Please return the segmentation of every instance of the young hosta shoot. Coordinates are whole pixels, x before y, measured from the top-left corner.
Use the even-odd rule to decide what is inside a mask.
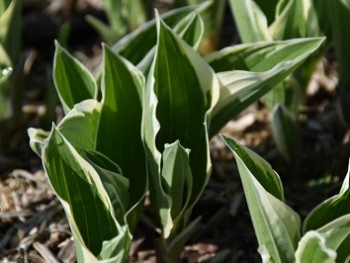
[[[279,59],[287,57],[289,60],[285,61],[276,59],[274,65],[266,66],[262,72],[249,72],[238,70],[215,73],[208,63],[161,20],[158,20],[158,39],[155,56],[148,76],[144,99],[143,118],[143,137],[148,163],[151,187],[151,196],[153,204],[158,212],[163,229],[162,236],[166,251],[171,254],[170,248],[176,248],[174,242],[178,242],[177,236],[183,232],[189,230],[187,224],[192,210],[208,181],[211,169],[211,163],[209,157],[209,138],[213,135],[235,115],[266,93],[277,83],[282,80],[306,59],[308,55],[319,47],[323,39],[300,40],[297,46],[294,42],[288,43],[281,43],[291,47],[279,53]],[[176,180],[169,178],[168,170],[163,169],[169,165],[173,169],[172,175]],[[167,163],[169,152],[174,156],[171,163]],[[168,260],[175,262],[177,257]],[[178,199],[182,200],[179,205]]]
[[[236,114],[261,97],[287,76],[321,45],[323,39],[301,39],[298,43],[281,41],[282,51],[276,53],[269,47],[261,47],[261,52],[277,54],[273,64],[262,66],[260,73],[234,70],[216,73],[209,63],[196,51],[203,35],[203,23],[198,11],[182,16],[172,30],[157,14],[155,37],[150,33],[150,41],[139,42],[146,32],[151,32],[152,22],[123,39],[113,48],[103,47],[102,73],[98,81],[76,60],[56,43],[54,74],[56,87],[67,116],[48,133],[30,128],[31,146],[37,153],[42,155],[43,164],[51,184],[66,210],[75,240],[79,262],[97,262],[111,258],[118,262],[125,261],[131,238],[131,233],[138,221],[149,182],[149,190],[153,207],[159,217],[162,233],[156,244],[160,262],[177,262],[184,245],[198,227],[199,219],[189,222],[192,210],[207,184],[211,170],[209,139]],[[96,208],[100,217],[92,217],[91,213]],[[135,65],[144,66],[141,72]],[[134,64],[122,57],[127,56]],[[217,59],[226,59],[222,54]],[[227,57],[235,57],[231,52]],[[98,227],[92,228],[93,223]]]
[[[223,136],[222,138],[233,153],[236,160],[247,201],[249,210],[259,245],[259,250],[264,262],[285,263],[291,263],[296,262],[300,263],[313,262],[325,263],[332,262],[349,262],[350,258],[350,207],[349,182],[350,166],[339,194],[325,201],[318,206],[309,214],[304,223],[303,228],[304,235],[301,237],[300,228],[300,217],[285,203],[284,198],[282,185],[278,175],[265,160],[247,148],[236,143],[233,139]]]
[[[299,128],[295,116],[282,105],[277,104],[274,108],[272,112],[272,122],[271,124],[275,141],[278,148],[287,162],[292,163],[294,166],[296,172],[298,170],[300,159],[300,139]]]
[[[100,102],[94,97],[95,91],[88,93],[92,98],[79,102],[74,100],[74,105],[57,127],[53,127],[47,139],[43,140],[46,134],[33,129],[29,131],[32,146],[43,157],[43,164],[51,184],[63,205],[75,239],[77,254],[79,262],[96,262],[100,260],[112,259],[116,262],[125,262],[131,239],[131,232],[135,226],[143,206],[143,201],[147,187],[147,182],[144,151],[141,139],[141,102],[144,85],[144,78],[141,72],[130,63],[104,46],[104,56],[101,89],[102,98]],[[56,82],[65,84],[55,87],[59,90],[63,88],[72,96],[60,96],[64,105],[66,98],[80,98],[74,95],[80,92],[76,87],[86,88],[86,83],[74,75],[65,75],[56,73]],[[67,71],[73,67],[81,72],[86,72],[82,65],[78,65],[57,43],[56,56],[56,63],[67,60],[63,66]],[[68,76],[69,80],[62,83],[60,77],[64,80]],[[95,84],[89,87],[97,87]],[[95,81],[90,78],[90,82]]]

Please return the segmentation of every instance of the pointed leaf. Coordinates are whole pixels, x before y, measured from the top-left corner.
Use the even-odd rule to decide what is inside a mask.
[[[198,49],[203,37],[204,31],[204,26],[203,21],[200,15],[196,12],[191,12],[180,20],[179,21],[174,28],[174,32],[178,34],[179,36],[196,50]],[[156,51],[155,45],[148,53],[137,65],[138,68],[147,75],[150,68]]]
[[[191,13],[189,16],[189,21],[186,20],[188,19],[183,19],[178,23],[174,29],[175,32],[179,32],[179,36],[197,51],[199,47],[204,33],[204,25],[203,21],[201,17],[198,13]]]
[[[266,16],[268,21],[268,24],[271,24],[275,18],[275,10],[277,5],[279,1],[280,0],[271,0],[267,1],[263,0],[254,0],[258,5]]]
[[[335,251],[327,247],[325,238],[316,231],[311,231],[306,233],[300,241],[298,247],[296,251],[296,263],[336,263],[336,259],[337,255]]]
[[[158,40],[156,54],[149,75],[144,98],[143,133],[149,166],[149,170],[154,190],[155,205],[159,210],[161,200],[166,197],[160,180],[161,168],[161,155],[164,149],[164,145],[179,140],[182,146],[191,150],[190,157],[190,165],[194,180],[191,199],[188,207],[193,207],[208,179],[210,165],[207,132],[206,116],[218,98],[218,81],[211,69],[200,56],[170,29],[163,21],[158,21]]]
[[[262,42],[247,44],[236,45],[231,47],[227,47],[221,50],[212,53],[206,56],[205,59],[216,72],[219,72],[231,70],[244,70],[258,72],[268,71],[283,61],[292,61],[297,59],[304,54],[309,54],[316,51],[322,41],[320,38],[301,38],[299,39],[295,39],[280,41],[266,42]]]
[[[262,158],[248,149],[239,145],[232,139],[223,136],[222,138],[232,151],[235,157],[238,167],[243,187],[251,217],[258,241],[260,247],[266,247],[274,263],[294,262],[294,254],[300,235],[300,218],[292,209],[283,202],[283,196],[282,187],[278,176]]]
[[[324,226],[316,230],[326,239],[327,248],[328,247],[336,251],[337,255],[337,262],[347,262],[350,258],[350,253],[349,249],[350,245],[350,214],[345,215],[336,219]]]
[[[145,171],[142,164],[143,156],[143,148],[140,135],[142,109],[141,104],[141,100],[144,84],[144,79],[141,72],[129,62],[120,56],[115,54],[106,46],[104,46],[104,69],[102,81],[102,111],[98,129],[97,150],[105,154],[121,167],[124,175],[139,178]],[[138,167],[129,165],[131,163],[140,163]],[[125,138],[133,138],[131,141],[125,140]]]
[[[118,224],[115,219],[112,205],[107,193],[104,188],[99,176],[90,164],[81,157],[77,152],[54,126],[42,151],[43,153],[43,164],[52,186],[58,196],[65,204],[65,211],[71,226],[76,225],[74,236],[78,238],[77,242],[81,242],[96,256],[100,253],[103,241],[108,240],[118,235]]]
[[[142,111],[141,100],[144,87],[144,78],[141,72],[129,62],[120,56],[113,53],[111,49],[104,45],[104,69],[102,77],[102,109],[98,127],[97,143],[96,150],[104,154],[121,167],[123,176],[130,180],[130,188],[129,193],[131,198],[130,202],[130,206],[140,203],[140,199],[144,199],[147,184],[145,154],[144,153],[143,144],[141,140],[141,125]]]
[[[0,15],[0,44],[2,44],[7,52],[8,55],[12,62],[13,63],[17,63],[18,61],[20,51],[21,19],[21,4],[22,0],[13,0],[10,2],[5,3],[3,7],[7,9]]]
[[[91,73],[76,59],[71,56],[65,49],[61,47],[56,40],[56,49],[54,58],[53,75],[55,86],[65,112],[66,113],[75,106],[74,105],[87,99],[96,99],[98,90],[97,85]]]
[[[274,22],[271,25],[269,29],[273,37],[273,39],[278,40],[294,38],[303,37],[314,37],[321,36],[322,34],[319,27],[317,14],[313,0],[291,0],[287,1],[280,1],[277,7],[276,17]]]
[[[157,41],[156,20],[154,19],[147,22],[142,25],[137,29],[131,33],[121,39],[112,48],[113,51],[120,54],[131,62],[135,65],[139,63],[154,46]],[[173,27],[183,18],[191,12],[195,10],[199,11],[206,9],[209,4],[205,3],[198,6],[190,6],[170,11],[166,13],[161,16],[165,23],[170,26]]]
[[[306,58],[320,46],[324,39],[325,38],[315,38],[312,42],[307,42],[308,50],[303,52],[299,56],[292,60],[284,61],[278,64],[270,70],[263,72],[228,71],[219,73],[217,75],[221,81],[220,98],[211,114],[210,119],[211,123],[210,130],[210,136],[214,135],[232,118],[252,103],[269,91],[290,74],[299,66],[304,62]]]
[[[231,8],[241,39],[243,43],[248,43],[262,41],[271,41],[272,39],[269,31],[266,17],[257,4],[252,0],[230,0],[230,4]]]
[[[168,196],[168,200],[164,204],[164,213],[161,217],[164,230],[163,237],[168,238],[172,231],[178,227],[174,223],[178,216],[183,212],[187,205],[191,196],[192,176],[189,164],[189,150],[182,147],[178,140],[174,144],[166,144],[164,150],[162,158],[163,165],[162,170],[162,175],[165,191]],[[180,224],[182,220],[178,220],[177,224]]]
[[[277,104],[274,108],[272,112],[272,131],[277,147],[282,154],[286,161],[295,166],[298,166],[300,155],[300,136],[297,122],[295,116],[287,108],[282,105]]]

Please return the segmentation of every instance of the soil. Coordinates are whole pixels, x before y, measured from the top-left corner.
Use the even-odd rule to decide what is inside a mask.
[[[54,49],[53,41],[58,35],[60,27],[65,21],[72,21],[72,32],[68,40],[68,47],[71,52],[92,69],[101,54],[100,37],[85,23],[84,15],[88,13],[106,20],[99,1],[92,0],[70,1],[28,0],[23,2],[22,41],[22,53],[25,63],[23,75],[22,115],[0,123],[0,262],[76,262],[74,246],[69,227],[62,208],[50,187],[41,166],[41,160],[30,150],[26,131],[28,127],[39,127],[48,130],[52,121],[57,122],[62,118],[62,111],[57,99],[50,76]],[[302,219],[319,203],[326,198],[336,194],[346,173],[350,154],[350,133],[342,121],[338,103],[337,66],[331,49],[319,63],[307,90],[308,95],[304,104],[300,109],[298,118],[302,143],[301,165],[296,169],[294,164],[287,163],[276,149],[271,133],[269,111],[260,103],[255,103],[230,122],[221,132],[232,137],[241,143],[251,148],[267,160],[280,175],[284,186],[287,203],[301,215]],[[182,256],[182,262],[261,262],[257,249],[257,243],[234,159],[219,137],[214,137],[211,142],[213,169],[212,176],[207,187],[193,212],[193,219],[202,216],[201,228],[185,247]],[[130,262],[155,262],[155,253],[153,249],[153,239],[158,235],[151,209],[146,204],[145,213],[134,234],[134,239],[130,253]],[[231,17],[225,14],[220,46],[226,46],[239,41]],[[166,9],[166,1],[157,1]]]

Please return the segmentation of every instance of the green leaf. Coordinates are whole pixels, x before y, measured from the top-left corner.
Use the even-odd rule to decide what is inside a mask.
[[[78,60],[74,58],[56,41],[56,49],[54,58],[53,75],[55,86],[65,112],[66,113],[73,108],[75,104],[87,99],[96,99],[98,91],[97,85],[92,75]]]
[[[118,222],[123,225],[128,222],[124,218],[127,212],[129,205],[129,197],[128,192],[130,184],[128,179],[121,174],[122,172],[119,166],[107,157],[99,152],[92,151],[88,151],[84,150],[84,156],[87,161],[93,166],[96,171],[100,176],[102,183],[108,194],[115,211]]]
[[[283,191],[279,176],[271,169],[270,165],[259,156],[248,149],[239,145],[232,139],[222,136],[223,140],[232,151],[235,157],[238,167],[245,195],[253,224],[258,241],[260,247],[265,247],[270,254],[274,263],[295,262],[294,254],[300,235],[300,218],[291,208],[284,203]]]
[[[277,147],[287,162],[291,164],[297,168],[299,164],[300,152],[300,136],[298,128],[298,124],[294,114],[291,113],[287,108],[282,105],[277,104],[274,108],[272,112],[272,131]]]
[[[268,22],[264,14],[256,3],[252,0],[230,0],[230,4],[231,8],[241,39],[243,43],[249,43],[261,41],[271,41],[272,37],[270,34],[268,27]]]
[[[0,42],[0,81],[2,82],[5,77],[9,75],[9,74],[12,70],[12,64],[11,60],[8,55],[2,44]]]
[[[339,65],[340,83],[339,82],[340,94],[340,102],[342,110],[343,116],[348,126],[350,125],[350,74],[349,70],[350,66],[350,53],[349,49],[350,43],[350,37],[348,33],[348,26],[350,23],[350,3],[343,0],[334,0],[329,3],[329,17],[331,21],[332,27],[333,38],[335,46],[337,61]]]
[[[312,3],[315,9],[317,14],[318,22],[320,29],[327,38],[327,42],[331,42],[332,40],[332,25],[331,21],[332,19],[330,16],[330,12],[332,12],[332,4],[336,1],[320,0],[313,0]]]
[[[149,172],[152,184],[154,205],[157,209],[161,209],[161,202],[166,196],[161,180],[161,158],[165,144],[170,144],[178,140],[184,148],[191,149],[190,158],[190,165],[193,178],[193,187],[191,197],[185,217],[187,218],[193,205],[197,201],[207,182],[211,166],[209,156],[206,117],[217,100],[219,84],[215,74],[200,56],[167,26],[161,19],[158,23],[158,38],[157,49],[147,82],[144,100],[143,125],[143,135],[149,168]]]
[[[103,46],[104,58],[103,64],[104,68],[102,79],[102,108],[101,115],[98,126],[97,143],[96,150],[104,154],[121,167],[123,176],[130,180],[130,186],[129,194],[131,198],[130,205],[138,204],[144,198],[147,186],[146,167],[145,155],[141,138],[141,127],[142,109],[141,100],[144,88],[144,78],[141,72],[129,62],[119,55],[114,54],[112,50],[106,46]],[[137,221],[136,218],[130,221]]]
[[[154,46],[157,41],[156,18],[145,23],[131,33],[127,35],[118,41],[112,48],[113,51],[120,54],[131,62],[135,65],[139,63],[148,53]],[[198,6],[190,6],[170,11],[166,13],[161,16],[165,23],[171,27],[175,27],[177,23],[191,12],[195,10],[199,12],[207,7],[209,3],[205,3]]]
[[[304,54],[310,54],[318,49],[323,40],[320,38],[302,38],[300,39],[296,39],[280,41],[266,42],[262,42],[237,45],[231,47],[227,47],[221,50],[212,53],[206,56],[205,59],[216,72],[219,72],[233,70],[244,70],[258,72],[268,71],[283,61],[289,61],[298,60]]]
[[[268,21],[268,24],[270,24],[274,21],[275,17],[275,10],[277,5],[279,1],[280,0],[271,0],[267,1],[263,0],[254,0],[258,5],[266,16]]]
[[[0,11],[0,43],[3,43],[4,39],[5,40],[9,30],[10,22],[13,16],[15,5],[15,1],[1,1],[0,4],[1,4]]]
[[[280,1],[277,7],[276,16],[275,20],[269,28],[274,40],[278,40],[294,38],[303,37],[317,37],[322,35],[319,26],[318,22],[318,18],[315,7],[312,0],[290,0],[286,1]]]
[[[264,72],[248,72],[235,70],[218,73],[217,75],[221,83],[219,103],[217,103],[210,116],[211,125],[210,126],[210,136],[215,135],[229,120],[273,88],[290,74],[299,66],[304,62],[306,58],[320,46],[324,40],[324,38],[317,38],[310,40],[306,40],[305,44],[308,48],[303,50],[294,59],[281,62],[271,69]]]
[[[33,151],[39,156],[41,156],[42,147],[43,147],[45,139],[48,137],[49,133],[41,129],[29,128],[27,132],[30,139],[30,146]]]
[[[11,2],[7,1],[4,3],[2,3],[2,11],[0,15],[0,44],[2,44],[12,62],[17,64],[19,56],[20,48],[21,16],[21,4],[22,0],[12,0]]]
[[[349,262],[350,256],[349,248],[350,246],[350,213],[334,220],[321,228],[317,229],[317,232],[321,234],[326,239],[326,243],[327,247],[336,251],[337,255],[337,262]]]
[[[80,103],[76,104],[73,108],[62,120],[58,125],[58,129],[63,136],[74,146],[77,146],[86,150],[95,150],[96,148],[97,129],[101,113],[101,104],[95,100],[87,100]]]
[[[62,203],[73,232],[78,247],[84,246],[91,251],[92,254],[96,256],[101,252],[103,241],[106,241],[118,235],[119,229],[119,225],[115,218],[115,213],[111,202],[98,174],[88,162],[82,158],[79,154],[54,126],[42,150],[43,166],[52,186]]]
[[[162,181],[164,190],[168,198],[164,200],[164,203],[160,212],[162,213],[161,218],[164,230],[163,234],[164,238],[168,238],[172,232],[176,232],[177,227],[183,228],[183,218],[180,218],[185,210],[191,197],[192,185],[192,176],[190,168],[189,159],[190,151],[182,147],[178,140],[174,144],[166,144],[164,150],[162,157],[162,161],[163,165],[161,174],[162,176]],[[175,223],[174,221],[180,221]]]
[[[195,49],[197,50],[201,43],[204,32],[204,25],[200,15],[196,12],[192,12],[184,17],[178,22],[173,30],[185,41]],[[150,68],[156,51],[156,47],[153,47],[143,59],[143,60],[138,63],[137,66],[146,75]]]
[[[201,17],[198,13],[192,13],[188,15],[189,17],[189,21],[187,21],[186,17],[179,22],[174,29],[175,32],[178,32],[180,37],[196,50],[198,50],[199,47],[204,33],[204,25],[203,21]]]
[[[115,32],[111,27],[100,20],[91,15],[87,15],[86,14],[85,19],[98,33],[102,38],[105,41],[109,44],[114,44],[122,35],[126,33],[126,28],[121,27],[119,32]]]
[[[296,263],[336,263],[337,255],[335,251],[326,246],[326,239],[316,231],[308,231],[302,238],[299,243],[298,248],[296,251]]]
[[[249,170],[258,182],[271,194],[279,200],[284,201],[283,187],[281,181],[279,177],[269,164],[265,161],[258,155],[252,151],[245,147],[239,145],[232,139],[226,136],[222,136],[224,141],[235,155],[236,159],[240,160]]]
[[[311,212],[307,217],[304,222],[303,229],[304,232],[317,229],[338,218],[342,216],[350,213],[350,191],[349,187],[350,173],[350,165],[349,169],[345,178],[341,189],[339,194],[332,197],[328,199],[320,204],[314,209]]]

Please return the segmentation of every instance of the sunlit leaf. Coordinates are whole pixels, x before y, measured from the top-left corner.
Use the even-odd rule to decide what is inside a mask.
[[[305,45],[306,49],[302,47],[302,52],[292,60],[287,60],[279,63],[271,69],[263,72],[252,72],[235,70],[231,71],[220,72],[217,75],[221,83],[220,94],[220,98],[212,112],[210,117],[211,121],[210,132],[210,136],[216,134],[229,120],[255,101],[264,95],[283,80],[305,61],[306,58],[316,50],[321,45],[324,40],[323,38],[307,39]]]
[[[156,20],[154,19],[147,22],[142,25],[137,29],[131,33],[127,35],[118,41],[112,48],[113,51],[120,54],[131,62],[135,65],[139,63],[156,44],[157,40]],[[177,23],[191,12],[195,10],[199,12],[207,7],[209,3],[205,3],[198,6],[190,6],[173,10],[166,13],[161,16],[165,23],[171,27],[175,27]]]
[[[120,166],[124,176],[130,180],[130,186],[129,194],[131,199],[130,204],[132,206],[144,198],[147,185],[145,156],[141,139],[142,97],[144,86],[144,78],[141,72],[129,62],[120,56],[112,52],[110,48],[103,46],[104,56],[103,63],[104,67],[102,77],[102,105],[101,116],[98,125],[98,129],[96,145],[96,150],[107,156],[114,162]],[[136,217],[130,220],[130,225],[135,226],[138,215],[129,214]]]
[[[101,104],[95,100],[87,100],[82,102],[75,105],[72,110],[68,112],[68,113],[58,125],[58,129],[63,135],[72,145],[77,146],[86,150],[96,150],[96,141],[98,129],[97,129],[100,117],[101,113]]]
[[[53,73],[53,77],[57,92],[60,98],[65,113],[69,113],[67,112],[74,107],[74,105],[87,99],[96,99],[98,91],[96,83],[92,75],[78,60],[74,58],[56,41],[56,49],[54,59]]]
[[[77,226],[74,235],[78,240],[76,241],[82,243],[96,256],[100,253],[102,246],[102,242],[110,239],[118,235],[118,224],[115,219],[112,205],[100,179],[97,173],[88,162],[84,160],[54,126],[42,151],[43,153],[43,164],[51,184],[59,198],[63,201],[66,214],[71,225]]]
[[[276,173],[271,169],[270,165],[259,156],[245,147],[238,145],[233,139],[223,136],[223,140],[232,151],[235,157],[238,167],[244,191],[254,228],[258,241],[260,247],[265,247],[269,253],[273,261],[277,263],[294,262],[294,252],[300,237],[300,218],[292,209],[283,202],[283,191],[280,179]]]
[[[350,244],[350,214],[347,214],[336,219],[332,221],[326,225],[316,230],[326,239],[327,248],[328,247],[336,251],[337,255],[337,262],[349,262],[350,258],[350,254],[349,250]]]
[[[298,247],[296,251],[296,263],[336,263],[336,259],[337,255],[335,251],[327,247],[325,238],[316,231],[310,231],[305,234],[300,241]]]
[[[190,150],[190,166],[193,177],[193,187],[191,197],[184,218],[188,220],[189,214],[207,182],[210,170],[210,164],[207,132],[206,117],[217,99],[219,84],[215,74],[200,56],[168,27],[163,21],[158,20],[158,38],[156,54],[149,75],[144,98],[143,129],[143,135],[149,168],[149,172],[152,184],[154,204],[158,209],[162,208],[161,203],[167,196],[161,178],[161,158],[165,144],[171,144],[178,140],[182,146]]]
[[[183,148],[177,140],[174,144],[166,144],[163,152],[162,161],[163,165],[161,174],[165,192],[168,198],[166,202],[164,202],[164,210],[161,211],[162,215],[161,216],[162,224],[164,227],[164,236],[167,237],[178,228],[183,228],[183,213],[186,208],[191,196],[192,186],[192,176],[189,163],[189,150]],[[180,222],[173,222],[178,221]]]
[[[272,37],[270,34],[268,27],[268,22],[266,17],[257,4],[252,0],[230,0],[231,7],[239,33],[242,42],[247,43],[262,41],[271,41]]]

